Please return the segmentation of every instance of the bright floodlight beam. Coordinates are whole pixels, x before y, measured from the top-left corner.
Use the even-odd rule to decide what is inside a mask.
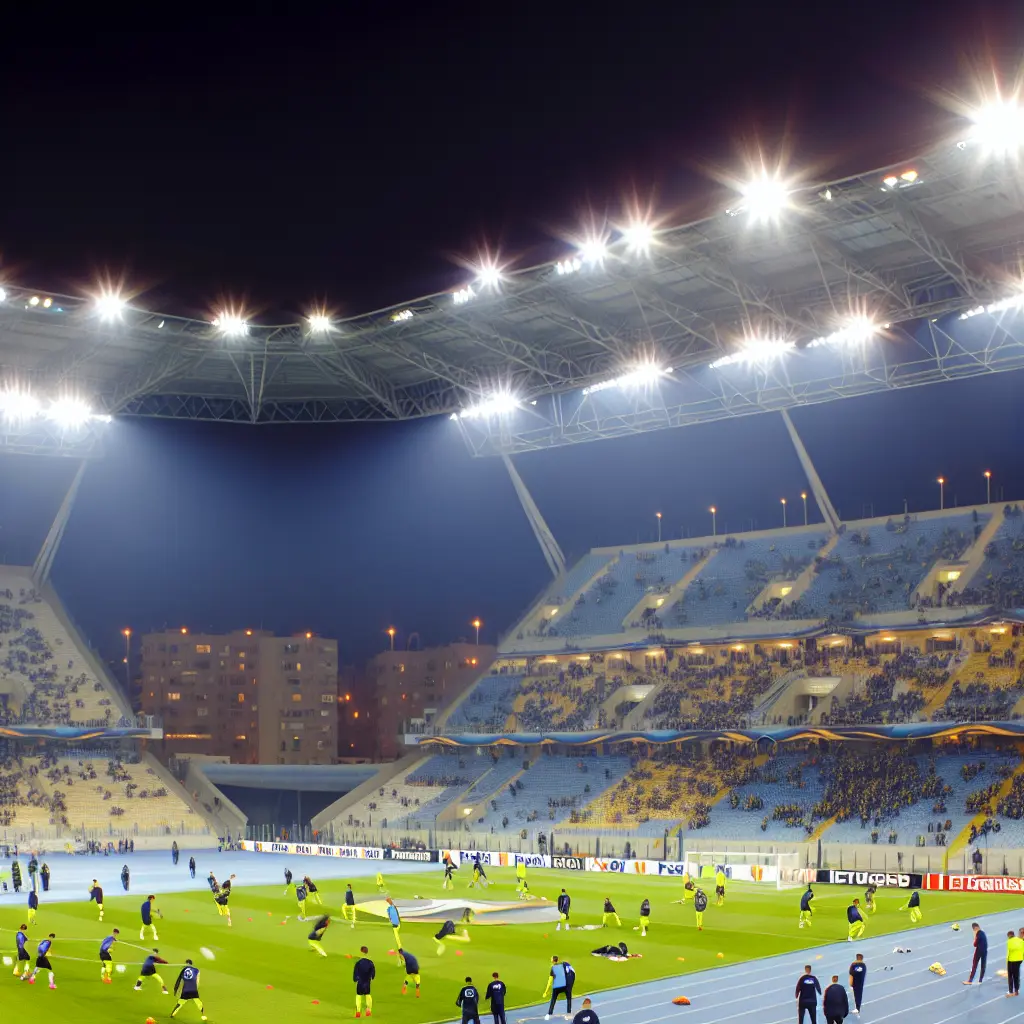
[[[652,225],[644,221],[636,220],[622,230],[622,237],[630,252],[643,255],[649,252],[655,239],[655,231]]]
[[[27,392],[16,389],[0,392],[0,416],[5,420],[13,422],[21,422],[33,419],[41,412],[42,406],[38,399]]]
[[[74,429],[82,426],[92,418],[92,411],[88,404],[82,400],[73,398],[65,398],[52,401],[46,411],[46,417],[59,427],[66,429]]]
[[[95,310],[103,321],[113,321],[120,320],[127,306],[127,301],[118,293],[107,289],[95,298]]]
[[[477,282],[484,287],[495,288],[502,282],[502,272],[500,267],[492,263],[482,264],[477,275]]]
[[[775,175],[769,175],[766,171],[762,171],[761,175],[745,185],[741,190],[743,200],[738,212],[746,212],[753,221],[764,222],[777,219],[789,204],[789,191],[785,183]]]
[[[323,312],[316,312],[309,315],[307,319],[310,331],[314,333],[326,333],[330,331],[332,326],[330,317]]]
[[[225,313],[220,315],[213,321],[213,325],[223,334],[228,337],[241,337],[248,333],[248,325],[241,315],[233,313]]]
[[[585,239],[579,247],[578,254],[579,258],[585,263],[592,264],[599,264],[605,259],[607,252],[607,246],[604,239],[596,236]]]
[[[1024,146],[1024,108],[1015,99],[1005,99],[1001,98],[979,109],[972,117],[973,122],[969,135],[970,140],[980,146],[985,152],[997,155],[1010,155]]]

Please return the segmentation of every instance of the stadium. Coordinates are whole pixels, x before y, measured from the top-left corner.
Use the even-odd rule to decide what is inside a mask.
[[[235,1021],[259,1011],[308,1019],[352,1011],[352,967],[365,943],[376,962],[375,1015],[415,1024],[453,1019],[452,997],[470,972],[482,989],[500,971],[515,1020],[543,1019],[553,1011],[538,1001],[554,954],[575,964],[578,998],[591,993],[602,1020],[643,1024],[685,1018],[703,1024],[767,1011],[785,1020],[805,960],[845,979],[854,941],[867,959],[882,1019],[1009,1021],[1000,984],[962,990],[974,951],[969,923],[980,919],[994,944],[1019,927],[1024,875],[1024,505],[993,496],[989,470],[984,503],[946,507],[945,479],[937,479],[938,509],[841,519],[789,412],[794,408],[1024,368],[1023,196],[1008,141],[1022,139],[1020,111],[1001,104],[919,157],[842,180],[791,188],[765,176],[747,186],[730,209],[679,227],[634,223],[524,272],[486,266],[462,288],[342,321],[315,312],[303,323],[266,327],[236,308],[200,322],[143,310],[113,291],[78,299],[5,284],[0,312],[0,448],[10,456],[75,459],[78,469],[33,565],[0,567],[0,882],[0,937],[10,966],[20,967],[15,943],[31,890],[30,948],[53,932],[52,994],[10,980],[4,1006],[31,1015],[42,998],[70,1021],[95,1021],[96,947],[118,925],[112,1000],[119,1016],[162,1017],[174,1003],[155,987],[129,985],[156,938],[172,976],[202,949],[203,994],[211,1020]],[[290,763],[172,768],[156,754],[170,723],[140,710],[73,622],[50,577],[84,477],[116,422],[139,417],[243,423],[257,434],[285,423],[390,423],[444,416],[474,456],[502,459],[552,579],[505,633],[493,661],[469,688],[431,713],[402,723],[402,757],[373,767],[316,763],[318,748],[295,736]],[[544,450],[744,417],[780,417],[807,482],[799,503],[782,501],[778,528],[722,532],[711,506],[704,536],[661,539],[643,543],[596,548],[569,563],[514,462]],[[252,822],[226,788],[243,773],[251,786],[343,794],[287,821]],[[307,633],[276,654],[337,668],[336,655]],[[215,652],[182,629],[179,656],[246,660],[244,637]],[[405,994],[400,948],[417,956],[424,991]],[[141,901],[152,892],[162,915],[133,937]],[[845,909],[872,889],[863,938]],[[818,887],[813,919],[798,917],[807,887]],[[697,885],[708,891],[707,925],[692,904]],[[334,926],[317,940],[308,923],[329,912]],[[920,892],[924,919],[905,913],[911,892]],[[402,917],[403,937],[389,919],[391,897]],[[343,914],[346,882],[355,888],[354,909]]]

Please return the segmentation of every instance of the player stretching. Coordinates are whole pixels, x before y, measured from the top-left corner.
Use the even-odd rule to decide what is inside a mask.
[[[386,901],[387,907],[387,915],[393,932],[396,948],[400,948],[402,944],[400,935],[401,921],[398,909],[391,898],[389,896]]]
[[[214,898],[219,915],[227,918],[228,926],[232,926],[231,916],[229,906],[229,901],[231,894],[232,881],[235,877],[233,874],[223,885]]]
[[[330,926],[331,920],[330,916],[324,915],[317,920],[308,936],[308,942],[310,949],[316,952],[323,957],[328,956],[322,947],[321,942],[326,929]]]
[[[19,977],[21,970],[21,966],[24,962],[24,972],[27,977],[30,971],[31,957],[26,947],[27,939],[27,924],[23,924],[16,934],[17,955],[14,966],[13,975]]]
[[[405,971],[405,977],[402,984],[401,993],[403,995],[407,994],[407,987],[411,980],[415,987],[415,997],[420,998],[420,988],[421,980],[419,964],[417,958],[412,954],[400,948],[398,954],[400,963],[404,965]]]
[[[444,870],[444,877],[442,887],[443,890],[454,889],[453,873],[457,868],[452,859],[449,852],[445,851],[443,862]]]
[[[207,1021],[203,1003],[200,997],[198,988],[199,970],[194,967],[192,959],[186,959],[185,964],[174,984],[174,990],[177,1000],[175,1007],[171,1010],[170,1017],[175,1017],[179,1010],[188,1002],[194,1002],[201,1015],[201,1020]]]
[[[703,931],[703,916],[708,904],[708,898],[701,887],[698,886],[694,895],[694,904],[696,915],[697,931]]]
[[[476,853],[473,863],[473,870],[472,879],[469,884],[468,888],[473,888],[477,883],[482,888],[487,888],[489,884],[487,877],[480,859],[480,855]]]
[[[305,921],[305,914],[307,895],[306,887],[302,882],[295,885],[295,895],[298,907],[298,920],[301,922]]]
[[[96,902],[99,913],[99,921],[103,921],[103,891],[96,879],[93,879],[89,894],[90,900]]]
[[[101,963],[101,982],[108,984],[112,983],[113,962],[112,959],[112,949],[116,942],[119,935],[119,929],[114,928],[111,934],[103,939],[99,951],[99,959]]]
[[[30,984],[35,984],[36,975],[40,969],[48,971],[49,986],[51,990],[56,988],[53,969],[48,956],[56,934],[50,933],[48,937],[38,944],[35,966],[30,974],[23,974],[22,981],[26,981]]]
[[[141,991],[143,980],[150,977],[154,978],[160,985],[163,994],[169,994],[163,979],[156,971],[156,964],[165,965],[169,962],[158,956],[158,949],[154,948],[151,954],[146,957],[142,965],[139,977],[134,987],[134,991]]]
[[[303,881],[307,889],[310,899],[317,904],[323,906],[323,901],[316,885],[309,876],[304,876]]]
[[[813,911],[811,904],[814,898],[813,891],[809,883],[807,890],[802,894],[800,903],[799,924],[799,928],[811,927]]]
[[[911,893],[907,904],[899,908],[901,911],[909,909],[909,915],[911,923],[915,924],[921,922],[923,915],[920,906],[920,894],[917,889]]]
[[[436,952],[438,956],[444,955],[447,941],[467,943],[471,941],[467,930],[463,928],[463,932],[461,936],[456,933],[456,927],[453,921],[449,919],[444,922],[439,930],[435,935],[437,946]]]
[[[609,898],[605,896],[602,919],[602,927],[608,927],[609,921],[613,918],[615,926],[621,928],[621,922],[614,906]]]
[[[866,927],[859,905],[860,900],[855,898],[852,903],[848,908],[847,912],[849,927],[848,941],[852,942],[863,935]]]
[[[875,913],[877,909],[876,899],[877,887],[873,883],[867,887],[865,894],[865,909],[870,913]]]

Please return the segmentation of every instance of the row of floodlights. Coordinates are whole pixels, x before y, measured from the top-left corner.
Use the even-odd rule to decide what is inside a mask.
[[[869,316],[853,316],[848,323],[829,334],[815,338],[801,346],[796,341],[749,336],[737,350],[710,363],[708,368],[716,370],[735,365],[764,367],[800,348],[812,349],[820,347],[847,348],[866,345],[882,331],[891,328],[889,323],[877,324]],[[610,389],[627,391],[653,388],[664,378],[671,378],[673,371],[654,362],[642,362],[611,379],[583,387],[582,396],[591,396]],[[453,420],[472,420],[489,419],[509,415],[522,407],[522,401],[508,390],[492,393],[451,416]],[[981,314],[998,314],[1010,311],[1024,311],[1024,290],[1014,295],[987,305],[975,307],[961,314],[959,320],[965,320]]]
[[[111,423],[111,416],[94,412],[90,405],[82,399],[71,397],[59,398],[44,402],[25,390],[13,388],[0,392],[0,422],[23,424],[36,420],[46,420],[62,429],[78,429],[91,422]]]

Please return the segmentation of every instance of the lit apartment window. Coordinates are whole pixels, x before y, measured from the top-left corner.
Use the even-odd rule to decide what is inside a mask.
[[[246,734],[239,734],[235,736],[235,741],[247,741],[247,738]]]
[[[320,714],[322,718],[323,717],[329,717],[331,713],[330,711],[326,710],[321,710]]]
[[[291,701],[294,703],[300,703],[302,700],[302,693],[291,693]]]
[[[167,695],[167,699],[170,701],[180,701],[181,697],[180,692],[169,692]]]
[[[330,704],[335,702],[335,695],[330,693],[326,694],[321,694],[321,702],[325,704]]]
[[[245,702],[245,693],[237,693],[237,702],[241,704]]]
[[[197,717],[208,717],[209,708],[201,707],[196,710]]]
[[[195,654],[211,654],[211,646],[207,644],[197,644],[195,648]]]
[[[301,738],[297,736],[292,736],[292,751],[297,752],[301,751]]]

